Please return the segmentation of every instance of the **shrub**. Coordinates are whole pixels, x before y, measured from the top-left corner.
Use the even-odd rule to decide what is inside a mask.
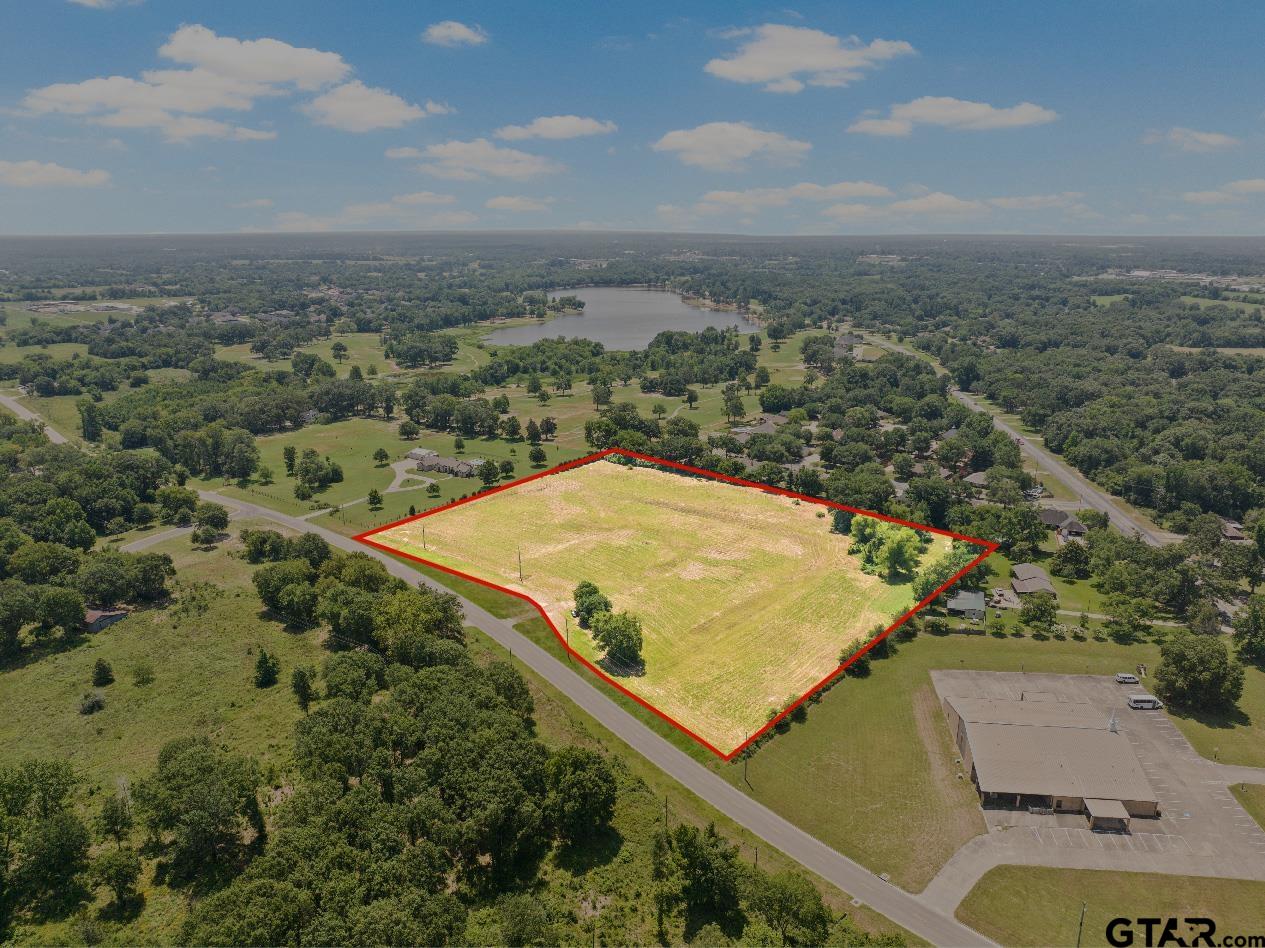
[[[111,666],[106,660],[99,658],[94,663],[92,678],[92,684],[98,687],[107,686],[115,681]]]
[[[105,700],[103,695],[97,691],[92,691],[84,694],[80,702],[79,711],[81,715],[90,715],[105,708]]]

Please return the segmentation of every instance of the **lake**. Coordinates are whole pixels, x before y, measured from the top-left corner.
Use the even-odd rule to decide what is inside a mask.
[[[537,324],[502,328],[489,333],[485,341],[493,345],[529,345],[541,340],[562,336],[568,338],[579,337],[602,343],[607,349],[620,350],[643,349],[660,331],[671,330],[699,332],[708,327],[722,329],[733,327],[746,334],[759,328],[738,313],[705,309],[689,305],[677,294],[669,291],[627,287],[588,287],[551,292],[551,296],[574,295],[586,303],[583,315],[564,315],[551,318]]]

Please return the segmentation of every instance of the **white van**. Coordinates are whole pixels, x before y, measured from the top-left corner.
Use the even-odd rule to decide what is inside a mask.
[[[1159,699],[1147,694],[1133,694],[1128,697],[1127,701],[1130,708],[1137,709],[1163,709],[1163,704]]]
[[[1130,673],[1122,672],[1115,675],[1115,682],[1122,684],[1136,684],[1140,683],[1137,675]]]

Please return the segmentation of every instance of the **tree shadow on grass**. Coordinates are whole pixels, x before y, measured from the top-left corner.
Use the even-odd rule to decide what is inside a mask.
[[[560,867],[575,875],[582,875],[602,866],[609,864],[621,851],[624,841],[623,837],[615,828],[608,827],[592,839],[559,847],[554,856],[555,863]]]
[[[636,662],[620,661],[609,656],[605,656],[597,661],[598,667],[613,677],[643,677],[646,672],[646,666],[644,660],[639,658]]]
[[[145,908],[146,900],[144,893],[138,892],[121,903],[112,900],[98,911],[98,917],[102,920],[121,924],[135,920]]]
[[[1250,727],[1252,723],[1252,717],[1239,707],[1222,708],[1209,710],[1192,709],[1184,706],[1170,706],[1169,710],[1172,715],[1185,720],[1190,720],[1209,728],[1217,730],[1228,730],[1241,727]]]

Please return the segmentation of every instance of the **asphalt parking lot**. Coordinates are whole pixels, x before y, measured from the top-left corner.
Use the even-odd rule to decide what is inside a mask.
[[[1265,852],[1265,834],[1228,791],[1225,777],[1216,764],[1198,755],[1164,712],[1135,710],[1127,706],[1127,695],[1146,690],[1146,685],[1120,685],[1108,676],[1003,673],[953,670],[932,672],[939,693],[1015,699],[1039,693],[1042,700],[1091,704],[1109,718],[1114,713],[1121,733],[1127,738],[1160,802],[1161,814],[1158,819],[1133,819],[1130,833],[1089,831],[1085,818],[1078,814],[1039,814],[1008,810],[984,810],[991,835],[998,844],[1025,848],[1082,849],[1197,858],[1214,861],[1226,874],[1258,875]]]

